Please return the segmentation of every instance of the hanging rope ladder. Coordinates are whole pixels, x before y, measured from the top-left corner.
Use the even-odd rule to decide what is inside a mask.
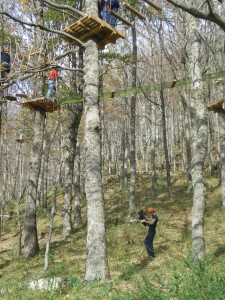
[[[161,7],[158,5],[149,0],[143,0],[143,1],[152,7],[160,12],[162,11],[162,7]]]
[[[132,6],[125,2],[123,2],[123,6],[127,9],[132,13],[134,14],[139,18],[143,20],[147,19],[146,18],[143,14],[138,11]]]

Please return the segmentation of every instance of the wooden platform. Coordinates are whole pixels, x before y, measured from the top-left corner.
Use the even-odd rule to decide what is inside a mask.
[[[216,113],[220,111],[224,111],[225,113],[225,99],[222,99],[222,100],[215,102],[207,106],[208,110],[211,111],[215,112]]]
[[[126,37],[124,33],[118,30],[96,16],[90,15],[89,15],[82,18],[68,27],[66,27],[64,31],[68,34],[69,34],[83,42],[85,42],[91,38],[95,37],[96,39],[97,37],[99,49],[104,49],[105,45],[109,43],[113,43],[114,44],[118,38],[122,38],[125,39]],[[79,43],[67,37],[63,36],[62,37],[63,39],[72,45],[75,45],[80,46]]]
[[[32,110],[34,110],[35,107],[38,107],[43,109],[47,112],[52,112],[56,110],[58,106],[56,101],[54,100],[49,100],[44,97],[40,97],[42,98],[39,98],[31,100],[27,100],[23,102],[20,102],[20,103],[22,106],[30,108]]]
[[[14,139],[17,141],[15,142],[24,143],[26,141],[24,140],[26,139],[22,138],[23,139],[19,138]]]

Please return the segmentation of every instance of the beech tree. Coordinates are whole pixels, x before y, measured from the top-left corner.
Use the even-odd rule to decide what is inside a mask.
[[[110,277],[109,272],[106,249],[105,215],[102,181],[101,154],[101,129],[100,122],[99,99],[99,89],[100,83],[99,68],[98,45],[94,39],[90,39],[87,43],[85,50],[84,67],[85,74],[84,77],[84,96],[85,138],[85,160],[86,178],[85,187],[87,202],[87,255],[85,279],[88,281],[96,279],[100,279],[104,280]],[[86,0],[86,13],[98,15],[97,1]]]
[[[43,150],[44,135],[45,127],[45,123],[46,113],[44,109],[39,108],[35,108],[34,123],[34,136],[30,159],[30,163],[27,186],[27,190],[25,214],[24,223],[24,253],[25,257],[31,257],[37,254],[39,248],[37,232],[36,213],[37,188],[41,165],[41,161]],[[44,49],[46,49],[46,44],[45,33],[38,28],[36,34],[35,48],[40,50],[37,61],[37,65],[41,65],[43,63],[45,55]],[[34,97],[42,97],[44,93],[44,86],[45,82],[43,76],[38,76],[34,84]],[[43,24],[43,6],[38,2],[36,2],[34,14],[38,24]]]

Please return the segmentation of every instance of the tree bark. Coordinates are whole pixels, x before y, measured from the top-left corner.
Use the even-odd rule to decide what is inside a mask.
[[[157,191],[157,183],[156,168],[156,164],[155,160],[156,154],[155,150],[156,146],[156,110],[154,106],[152,106],[152,115],[151,122],[152,120],[151,137],[151,172],[152,190],[152,195],[155,196]]]
[[[222,199],[222,204],[224,215],[225,213],[225,115],[223,111],[219,112],[218,111],[219,125],[220,123],[219,128],[220,148],[220,159],[221,177],[221,181]]]
[[[136,219],[136,207],[135,203],[136,185],[136,136],[135,132],[136,114],[136,95],[132,95],[131,98],[130,120],[130,189],[129,204],[130,218],[130,222],[134,222]],[[133,52],[132,73],[132,87],[134,88],[136,87],[137,77],[137,48],[136,29],[134,25],[132,28],[133,48]]]
[[[99,86],[100,82],[98,48],[97,44],[94,40],[90,40],[85,50],[85,62],[84,91],[85,133],[84,141],[85,139],[86,169],[86,182],[85,186],[87,201],[87,256],[85,280],[90,281],[96,279],[105,280],[110,277],[106,250],[105,214],[102,180],[101,149],[101,132],[100,121],[99,98]],[[86,0],[86,12],[89,13],[98,14],[97,2],[90,0]]]
[[[43,152],[43,147],[45,124],[46,112],[41,108],[34,108],[35,112],[34,119],[34,135],[29,167],[28,175],[27,190],[26,205],[25,209],[24,232],[24,257],[31,257],[36,255],[39,249],[38,239],[37,235],[36,212],[37,189],[38,185],[38,180],[40,172],[41,164],[41,160]],[[44,61],[46,48],[46,34],[41,30],[37,28],[35,45],[37,49],[40,49],[40,54],[37,58],[37,65],[41,64]],[[34,97],[43,96],[44,92],[45,79],[43,75],[39,75],[36,79],[34,83]],[[34,12],[37,23],[44,24],[43,15],[43,6],[38,2],[34,2],[35,12]]]
[[[30,162],[29,166],[27,188],[27,192],[25,212],[24,229],[24,253],[25,257],[31,257],[36,255],[39,249],[38,238],[37,234],[36,213],[36,207],[37,187],[41,164],[41,158],[43,150],[43,141],[45,125],[45,116],[46,114],[44,110],[37,109],[35,113],[34,124],[34,135],[33,144],[31,152]]]
[[[165,157],[166,164],[167,182],[167,189],[169,197],[172,198],[172,191],[170,169],[171,169],[169,157],[168,151],[167,138],[166,120],[165,107],[165,102],[164,97],[163,90],[161,90],[160,93],[161,104],[162,118],[163,137],[163,141]]]
[[[201,41],[197,31],[197,21],[191,16],[188,23],[188,41],[187,48],[188,60],[189,76],[192,81],[191,113],[192,123],[192,173],[193,195],[192,220],[192,256],[194,260],[203,260],[205,256],[204,226],[205,200],[205,187],[203,177],[203,165],[207,150],[207,113],[206,106],[203,95],[203,88],[202,73],[199,65],[200,55],[200,45]]]
[[[73,177],[74,163],[76,147],[78,130],[82,113],[83,105],[78,103],[68,109],[67,119],[68,125],[66,130],[66,134],[64,136],[64,145],[63,149],[64,157],[65,179],[64,207],[63,230],[64,233],[70,233],[72,229],[72,221],[71,217],[72,207],[72,195]]]
[[[76,153],[74,167],[75,174],[74,179],[74,225],[75,227],[79,226],[82,222],[81,212],[80,201],[80,193],[81,195],[80,186],[80,167],[81,169],[80,162],[80,146],[78,140],[77,142],[76,149]]]

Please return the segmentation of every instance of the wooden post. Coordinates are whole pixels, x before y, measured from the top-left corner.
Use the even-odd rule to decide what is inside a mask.
[[[129,26],[133,26],[133,23],[128,20],[124,18],[120,15],[109,9],[108,12],[112,15],[116,17],[116,18],[120,20],[124,23]]]
[[[149,0],[142,0],[157,10],[161,12],[162,11],[162,7],[161,7]]]
[[[145,20],[146,18],[144,15],[139,12],[133,7],[127,3],[125,2],[123,2],[123,6],[129,10],[134,14],[138,16],[140,19]]]

